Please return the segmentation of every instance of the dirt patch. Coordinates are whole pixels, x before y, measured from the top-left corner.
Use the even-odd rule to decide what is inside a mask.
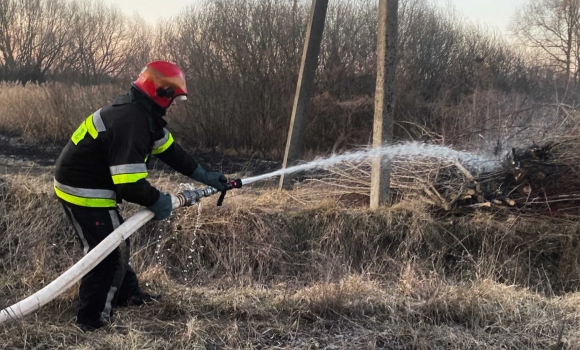
[[[19,166],[17,165],[26,166],[34,165],[45,166],[53,166],[60,152],[60,147],[52,146],[38,146],[25,143],[21,138],[2,135],[0,135],[0,164],[4,165]]]
[[[38,167],[42,168],[54,166],[64,145],[51,145],[47,146],[37,145],[32,145],[23,141],[22,138],[3,135],[0,135],[0,173],[17,173],[23,170],[33,169]],[[235,174],[253,175],[265,173],[279,169],[281,166],[281,162],[276,160],[265,160],[254,157],[225,155],[216,153],[198,152],[191,152],[192,157],[203,165],[207,169],[219,171],[229,174]],[[156,158],[153,158],[148,167],[153,170],[172,172],[173,170]]]
[[[226,174],[238,174],[246,176],[256,175],[271,172],[280,169],[282,162],[275,160],[267,160],[253,157],[241,156],[234,156],[215,153],[193,152],[189,154],[207,170],[221,171]],[[148,166],[152,169],[166,171],[172,171],[171,168],[166,165],[161,161],[154,157]]]

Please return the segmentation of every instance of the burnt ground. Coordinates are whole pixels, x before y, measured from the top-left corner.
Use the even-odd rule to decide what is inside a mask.
[[[224,154],[195,152],[190,152],[190,155],[197,161],[207,170],[219,171],[228,174],[232,174],[237,173],[245,176],[256,175],[271,172],[277,170],[281,167],[282,163],[276,160],[266,160],[254,157],[225,155]],[[161,161],[154,157],[150,162],[149,167],[152,169],[164,171],[173,171]]]
[[[53,167],[64,145],[32,145],[25,142],[19,137],[8,136],[0,134],[0,174],[7,173],[16,173],[24,171],[33,171],[41,170],[46,171],[45,167]],[[266,160],[254,157],[235,155],[228,155],[196,151],[190,153],[194,159],[200,162],[206,170],[212,170],[224,172],[226,174],[242,174],[246,176],[267,173],[281,168],[281,162],[277,160]],[[172,169],[165,165],[164,163],[153,157],[149,165],[150,169],[162,171],[172,172]]]
[[[0,135],[0,164],[5,165],[36,165],[45,167],[54,165],[60,152],[60,148],[55,146],[38,146],[25,143],[21,138],[2,135]]]

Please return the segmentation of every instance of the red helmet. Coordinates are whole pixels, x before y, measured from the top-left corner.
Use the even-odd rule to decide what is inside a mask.
[[[131,84],[145,94],[159,106],[163,108],[168,108],[176,97],[182,100],[187,100],[187,91],[184,72],[178,66],[172,63],[164,61],[155,61],[147,64],[138,77],[139,78]]]

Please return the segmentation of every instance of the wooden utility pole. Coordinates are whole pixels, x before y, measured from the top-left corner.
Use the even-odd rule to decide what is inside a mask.
[[[397,61],[398,13],[398,0],[379,0],[379,17],[377,35],[377,72],[373,135],[373,147],[380,147],[386,144],[391,144],[393,140],[393,116],[394,108],[395,76]],[[389,194],[391,162],[387,157],[381,156],[373,159],[371,177],[371,195],[370,206],[372,210],[387,203]]]
[[[295,164],[301,157],[304,135],[306,129],[312,91],[315,74],[318,64],[318,60],[328,5],[328,0],[313,0],[310,13],[310,18],[305,39],[301,66],[296,90],[294,103],[283,164],[284,169]],[[280,180],[280,189],[290,187],[290,175],[283,175]]]

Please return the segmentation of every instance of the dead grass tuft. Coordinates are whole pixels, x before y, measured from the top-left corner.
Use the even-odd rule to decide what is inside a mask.
[[[104,86],[77,86],[73,87],[56,83],[40,85],[28,84],[24,86],[14,83],[0,83],[0,99],[3,107],[0,111],[0,130],[5,133],[20,135],[23,139],[32,144],[47,143],[59,143],[66,142],[72,133],[82,120],[101,107],[111,102],[119,94],[123,91],[120,87],[108,85]]]
[[[20,321],[0,326],[0,342],[6,348],[139,349],[182,349],[345,348],[431,349],[500,348],[515,349],[578,348],[580,336],[576,326],[580,320],[577,267],[573,243],[578,228],[575,222],[556,219],[537,222],[522,216],[475,211],[457,217],[426,210],[430,207],[418,196],[404,200],[387,209],[372,211],[348,203],[314,183],[319,195],[302,204],[299,199],[309,197],[309,184],[303,184],[288,196],[267,189],[247,188],[233,194],[222,208],[215,207],[214,198],[203,201],[200,215],[197,207],[178,209],[169,221],[149,224],[134,235],[132,260],[145,288],[165,296],[162,302],[140,308],[120,309],[117,318],[131,327],[128,335],[101,332],[97,337],[80,332],[74,325],[76,290],[71,289],[34,314]],[[8,305],[38,290],[80,258],[81,253],[50,189],[50,176],[6,175],[0,186],[0,308]],[[163,190],[175,192],[176,175],[166,177],[153,173],[152,178]],[[139,208],[133,206],[123,207],[126,218]]]

